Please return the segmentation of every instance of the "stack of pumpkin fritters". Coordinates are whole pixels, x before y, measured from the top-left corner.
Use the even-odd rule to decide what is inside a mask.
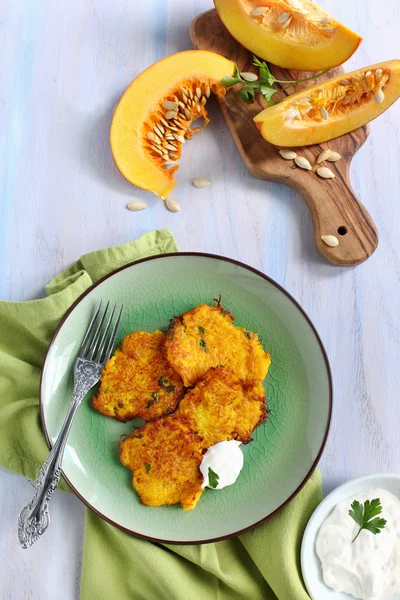
[[[262,383],[267,373],[271,361],[269,353],[264,351],[257,334],[233,325],[234,316],[218,303],[214,306],[202,304],[172,320],[166,334],[159,331],[148,333],[142,331],[134,332],[125,337],[120,348],[108,362],[102,374],[99,392],[93,399],[93,407],[105,415],[124,421],[135,418],[147,421],[145,425],[120,442],[120,461],[133,472],[132,482],[143,504],[156,506],[180,503],[187,510],[194,508],[201,494],[203,478],[199,469],[204,451],[218,442],[233,439],[248,443],[256,426],[266,418],[266,400]]]

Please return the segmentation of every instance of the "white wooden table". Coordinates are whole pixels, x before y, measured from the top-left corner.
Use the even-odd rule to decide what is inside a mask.
[[[302,304],[317,328],[328,351],[334,376],[335,400],[331,433],[320,465],[326,492],[349,478],[372,472],[400,470],[399,432],[400,288],[400,103],[373,124],[370,137],[353,162],[352,181],[356,192],[371,213],[380,233],[380,245],[373,258],[353,269],[338,269],[321,260],[314,245],[311,221],[303,200],[287,187],[254,179],[245,168],[215,105],[211,110],[212,124],[185,149],[174,197],[183,205],[180,213],[170,214],[157,197],[135,189],[118,174],[110,153],[108,135],[113,106],[132,79],[147,66],[166,55],[190,47],[188,28],[192,17],[212,6],[211,0],[86,1],[2,0],[0,7],[0,298],[13,301],[41,297],[45,283],[85,252],[128,241],[153,228],[171,227],[181,250],[221,253],[251,264],[279,282]],[[52,527],[30,552],[19,549],[16,534],[16,515],[31,497],[32,486],[20,477],[0,469],[0,599],[70,600],[78,597],[82,543],[83,507],[76,498],[57,491],[52,506]],[[361,32],[366,40],[348,65],[349,69],[396,57],[399,47],[400,3],[396,0],[320,1],[324,6],[351,27]],[[146,200],[150,208],[138,214],[127,211],[124,206],[134,198]],[[210,189],[196,190],[191,184],[193,177],[208,177],[212,182]]]

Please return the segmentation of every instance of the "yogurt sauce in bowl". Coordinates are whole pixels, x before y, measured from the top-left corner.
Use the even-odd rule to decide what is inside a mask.
[[[383,489],[371,489],[338,503],[320,527],[316,540],[316,551],[321,563],[325,584],[337,592],[345,592],[363,600],[381,600],[400,592],[400,498]],[[383,512],[379,515],[387,521],[385,526],[377,535],[363,528],[355,540],[360,527],[348,513],[355,499],[363,506],[365,501],[380,498]]]

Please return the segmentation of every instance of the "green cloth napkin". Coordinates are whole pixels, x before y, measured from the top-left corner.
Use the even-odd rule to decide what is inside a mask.
[[[108,524],[87,508],[86,513],[81,589],[81,600],[124,599],[151,600],[269,600],[307,600],[308,596],[302,583],[299,564],[299,555],[302,533],[311,514],[322,498],[320,473],[317,471],[292,503],[267,523],[240,537],[212,544],[196,546],[162,545],[137,539]],[[25,302],[0,302],[0,465],[34,480],[48,452],[40,426],[38,394],[41,370],[49,342],[58,323],[68,308],[90,285],[109,272],[129,262],[155,254],[178,251],[171,231],[164,229],[146,234],[137,240],[123,245],[86,254],[77,262],[46,285],[47,298]],[[67,485],[61,481],[61,488],[68,491]]]

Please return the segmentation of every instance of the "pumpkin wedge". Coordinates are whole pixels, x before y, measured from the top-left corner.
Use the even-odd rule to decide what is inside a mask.
[[[174,173],[178,168],[178,163],[184,142],[200,129],[190,127],[198,118],[203,117],[205,126],[209,121],[207,117],[206,105],[212,91],[217,96],[224,96],[227,90],[220,82],[223,77],[234,75],[235,63],[217,54],[206,51],[184,51],[165,58],[154,64],[138,76],[124,93],[115,111],[112,122],[110,136],[111,149],[116,163],[122,174],[134,185],[166,198],[175,186]]]
[[[310,0],[213,0],[219,16],[232,36],[251,52],[267,61],[284,68],[302,70],[324,70],[342,64],[355,52],[362,40],[359,35],[346,27]]]
[[[400,60],[392,60],[367,67],[325,81],[287,97],[281,102],[260,112],[254,120],[262,135],[268,142],[281,146],[305,146],[325,142],[357,129],[376,118],[391,106],[400,97]]]

